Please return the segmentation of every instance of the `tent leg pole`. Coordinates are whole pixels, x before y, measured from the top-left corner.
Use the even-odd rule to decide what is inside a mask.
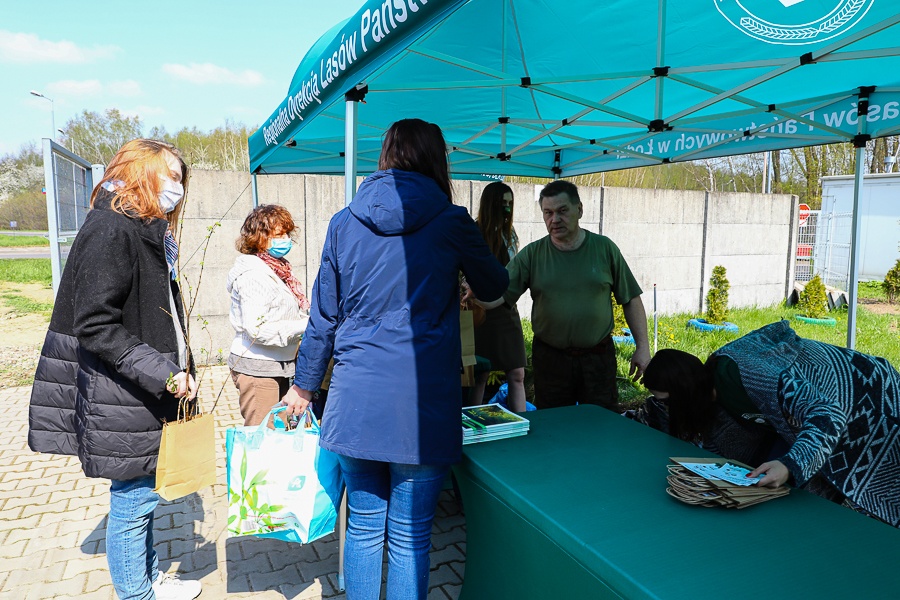
[[[366,88],[358,85],[353,91],[345,95],[345,207],[349,205],[355,196],[356,190],[357,164],[357,134],[358,102],[364,97]],[[337,531],[339,546],[338,558],[339,562],[339,567],[337,579],[339,591],[345,591],[344,554],[348,515],[348,495],[345,490],[342,497],[337,519]]]
[[[357,129],[358,101],[348,96],[345,102],[345,206],[349,206],[356,193],[357,161]]]
[[[849,300],[848,304],[847,347],[855,350],[856,338],[857,300],[859,257],[858,247],[861,231],[861,222],[859,205],[863,182],[865,147],[856,148],[856,163],[854,185],[850,263],[850,278],[848,294]]]
[[[344,569],[344,551],[346,536],[348,513],[348,496],[346,488],[341,496],[341,500],[337,517],[337,530],[339,545],[339,569],[337,577],[339,591],[343,593],[346,589]]]
[[[252,172],[251,177],[252,205],[254,209],[259,206],[258,190],[257,183],[257,174]]]
[[[658,318],[657,295],[657,285],[655,282],[653,285],[653,312],[654,334],[654,356],[658,349]]]

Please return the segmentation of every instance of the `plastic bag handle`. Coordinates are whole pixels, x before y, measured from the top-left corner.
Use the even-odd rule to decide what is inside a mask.
[[[318,421],[312,413],[312,411],[308,405],[302,414],[306,422],[304,429],[310,429],[316,434],[320,433],[320,425]],[[267,427],[268,423],[268,417],[276,415],[286,410],[287,406],[282,404],[280,402],[273,406],[260,425],[258,425],[254,433],[258,433],[262,434]],[[289,429],[287,431],[294,431],[299,428]]]

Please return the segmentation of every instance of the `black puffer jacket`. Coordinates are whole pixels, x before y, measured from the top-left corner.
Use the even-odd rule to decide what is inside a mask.
[[[111,193],[101,190],[72,246],[62,276],[50,325],[41,353],[31,399],[28,444],[33,451],[78,455],[87,476],[126,480],[155,473],[163,420],[175,420],[178,401],[164,387],[170,373],[178,373],[176,328],[170,314],[169,285],[175,297],[180,322],[184,323],[178,286],[168,275],[163,243],[167,222],[162,219],[141,220],[110,210]]]

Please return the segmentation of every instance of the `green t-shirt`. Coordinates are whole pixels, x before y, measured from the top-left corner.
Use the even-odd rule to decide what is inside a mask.
[[[535,336],[551,346],[562,349],[571,347],[586,348],[595,346],[613,330],[611,291],[621,305],[643,293],[618,248],[609,238],[585,230],[585,240],[577,250],[562,251],[554,247],[549,235],[524,247],[507,266],[511,283],[503,298],[512,305],[529,288],[533,299],[532,322]]]

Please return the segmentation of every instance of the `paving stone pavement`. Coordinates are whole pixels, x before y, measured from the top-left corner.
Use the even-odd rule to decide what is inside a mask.
[[[0,390],[0,600],[39,600],[46,599],[115,600],[105,556],[106,522],[109,504],[109,481],[84,477],[77,457],[37,454],[27,448],[27,421],[30,386]],[[253,598],[298,600],[345,599],[337,587],[338,543],[335,534],[306,545],[254,538],[228,539],[225,529],[227,507],[225,499],[225,429],[240,423],[237,394],[225,367],[207,368],[199,387],[207,409],[221,388],[223,392],[216,411],[218,468],[216,485],[174,502],[161,502],[155,513],[155,547],[159,555],[161,570],[180,573],[184,579],[200,579],[205,587],[200,600]],[[429,600],[454,600],[458,597],[464,573],[466,546],[465,520],[455,499],[444,491],[433,530]]]

